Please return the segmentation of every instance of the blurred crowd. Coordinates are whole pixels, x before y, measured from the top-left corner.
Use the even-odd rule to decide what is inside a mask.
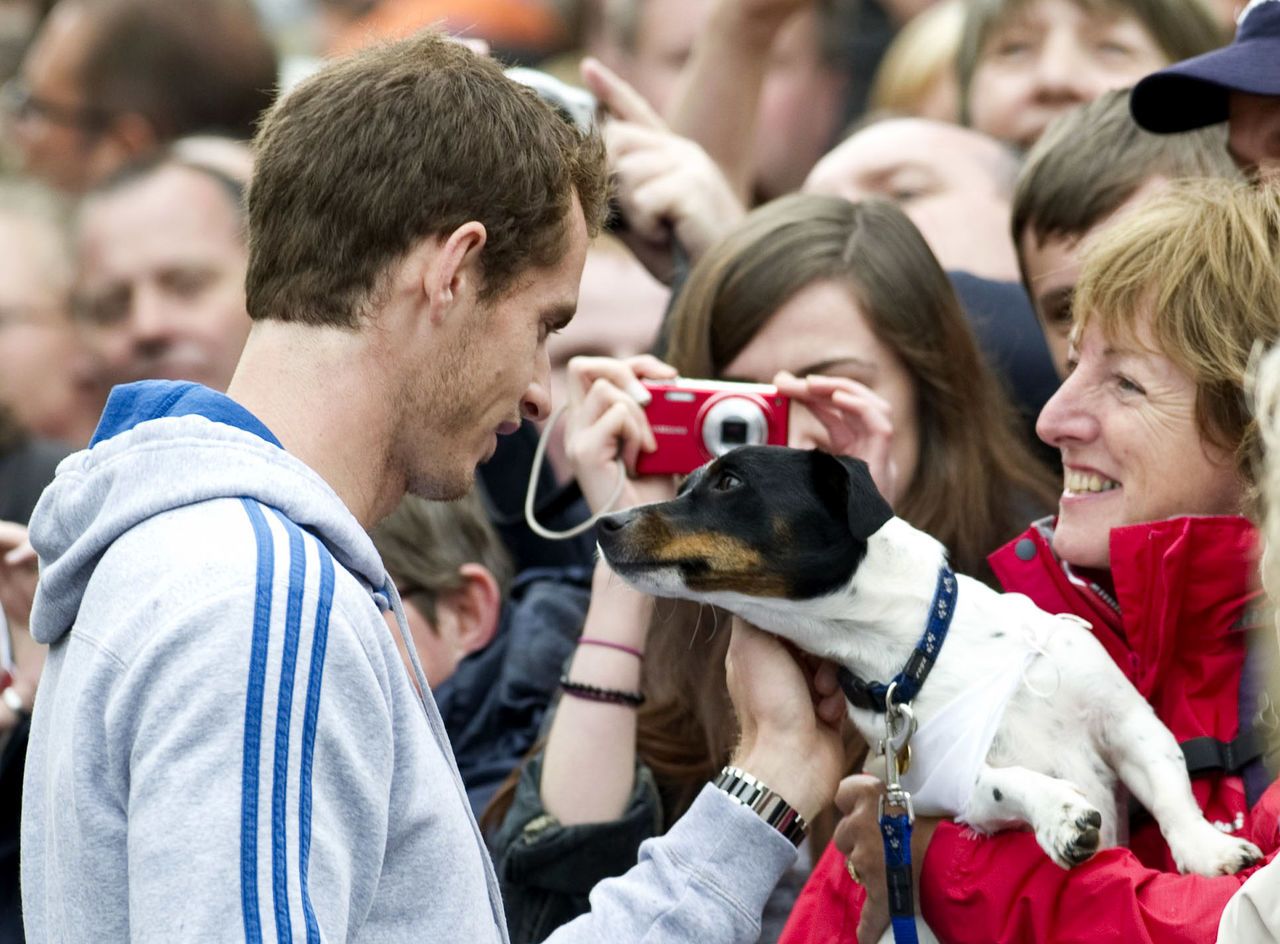
[[[1264,489],[1262,439],[1249,390],[1260,352],[1280,336],[1280,0],[870,0],[0,0],[0,653],[0,943],[23,940],[19,829],[26,748],[45,650],[28,632],[38,568],[25,527],[60,461],[91,444],[112,388],[161,378],[227,391],[251,328],[245,296],[255,132],[266,109],[326,63],[427,28],[447,32],[502,63],[606,147],[611,189],[608,224],[589,244],[574,320],[549,340],[550,404],[565,405],[541,467],[532,458],[548,409],[507,431],[467,499],[447,503],[409,496],[370,534],[404,604],[413,646],[451,741],[459,773],[496,865],[511,940],[534,943],[588,909],[592,887],[636,863],[641,843],[670,830],[730,758],[740,733],[725,673],[726,615],[633,592],[597,561],[591,531],[557,542],[531,531],[523,510],[531,476],[536,516],[551,528],[675,493],[670,479],[629,476],[617,494],[615,458],[633,463],[651,436],[637,383],[680,376],[771,383],[792,400],[789,445],[862,458],[897,515],[942,541],[954,569],[1084,619],[1183,746],[1197,801],[1212,822],[1274,854],[1280,845],[1274,624],[1259,589],[1260,526],[1276,488]],[[1024,831],[977,839],[952,822],[921,823],[916,869],[922,915],[946,941],[1238,941],[1280,933],[1280,882],[1267,864],[1236,876],[1182,877],[1150,816],[1134,808],[1126,845],[1068,873],[1054,865]],[[882,865],[870,864],[876,787],[857,780],[816,816],[800,857],[768,898],[760,941],[875,941],[887,924]],[[561,681],[644,696],[643,706],[605,705],[560,691]],[[845,730],[843,774],[859,772],[868,746]]]

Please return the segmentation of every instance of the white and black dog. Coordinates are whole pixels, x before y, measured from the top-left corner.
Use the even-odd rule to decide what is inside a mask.
[[[912,705],[921,728],[912,741],[914,761],[903,779],[919,814],[952,816],[982,833],[1029,825],[1043,850],[1063,868],[1078,864],[1118,839],[1117,778],[1155,818],[1181,871],[1207,875],[1230,874],[1262,858],[1256,846],[1225,834],[1206,821],[1193,798],[1182,752],[1174,738],[1084,625],[1075,617],[1049,615],[1020,594],[1001,594],[961,574],[949,633]],[[598,528],[600,549],[617,575],[643,592],[715,604],[811,653],[833,661],[861,680],[890,680],[908,664],[930,618],[946,554],[940,542],[895,517],[875,487],[865,463],[822,453],[761,446],[739,448],[692,474],[675,499],[606,516]],[[873,749],[884,734],[884,714],[851,704],[851,719]]]

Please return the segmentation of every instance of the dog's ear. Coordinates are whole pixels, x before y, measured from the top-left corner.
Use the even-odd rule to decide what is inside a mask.
[[[848,456],[832,456],[818,450],[812,450],[811,457],[815,490],[823,502],[836,514],[845,513],[851,534],[861,540],[866,540],[893,516],[893,510],[878,491],[865,461]]]

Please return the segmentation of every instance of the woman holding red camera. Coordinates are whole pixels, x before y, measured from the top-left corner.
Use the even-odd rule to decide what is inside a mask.
[[[668,365],[646,355],[625,361],[581,357],[571,362],[566,444],[569,459],[592,511],[604,511],[615,489],[619,455],[629,469],[656,445],[643,408],[648,394],[641,382],[682,376],[771,383],[792,399],[789,444],[862,458],[899,515],[943,541],[957,570],[991,581],[983,555],[1051,506],[1053,486],[1021,440],[1013,414],[981,356],[945,275],[913,224],[892,204],[795,195],[759,208],[699,261],[670,315]],[[543,753],[527,763],[495,845],[513,941],[533,941],[585,910],[592,885],[632,865],[640,841],[665,831],[724,764],[739,734],[724,682],[729,617],[684,603],[659,603],[625,586],[601,563],[596,570],[591,607]],[[628,478],[614,509],[672,496],[671,478]],[[779,915],[766,914],[766,937],[776,936],[791,899],[780,892]],[[606,702],[583,696],[585,687],[631,697]],[[862,745],[849,743],[851,764]]]

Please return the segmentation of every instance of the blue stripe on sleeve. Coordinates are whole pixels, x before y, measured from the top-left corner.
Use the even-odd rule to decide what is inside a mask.
[[[274,570],[274,547],[267,523],[256,502],[246,498],[241,500],[252,525],[257,545],[257,577],[249,679],[245,712],[242,778],[241,863],[242,909],[246,944],[257,944],[261,939],[257,878],[257,822],[262,713]]]
[[[294,680],[302,614],[302,601],[306,577],[306,565],[302,534],[295,524],[277,510],[271,509],[288,532],[290,555],[285,635],[279,686],[275,740],[272,810],[272,840],[273,892],[278,940],[292,940],[287,881],[287,816],[289,747]]]
[[[309,895],[308,880],[309,851],[311,835],[312,779],[315,740],[330,614],[334,588],[334,563],[327,549],[317,541],[320,562],[321,580],[314,633],[303,731],[299,812],[299,869],[308,944],[320,944],[320,933]]]

